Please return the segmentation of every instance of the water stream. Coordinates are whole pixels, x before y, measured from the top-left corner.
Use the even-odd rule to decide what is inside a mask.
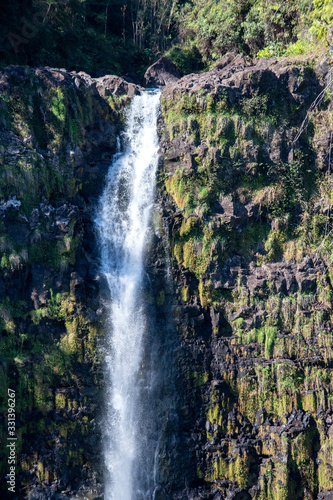
[[[158,149],[157,120],[159,109],[160,91],[144,91],[142,94],[134,97],[127,111],[125,130],[119,141],[119,151],[115,156],[108,174],[106,187],[101,198],[96,224],[101,248],[101,263],[102,271],[107,280],[110,296],[108,307],[108,327],[105,349],[106,415],[104,429],[104,452],[107,475],[105,482],[105,500],[127,500],[152,499],[154,487],[154,452],[147,445],[146,424],[143,420],[142,381],[143,345],[147,322],[145,317],[143,296],[144,258],[154,197],[155,178],[158,160]],[[144,386],[153,377],[145,376]]]

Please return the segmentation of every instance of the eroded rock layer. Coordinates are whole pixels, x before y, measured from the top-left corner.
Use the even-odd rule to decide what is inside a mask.
[[[160,198],[166,237],[170,243],[175,295],[174,316],[178,333],[179,399],[180,441],[184,443],[183,470],[184,487],[165,481],[164,498],[261,500],[324,499],[333,494],[332,457],[333,390],[332,367],[332,283],[331,279],[332,223],[332,188],[331,165],[332,111],[331,90],[323,90],[332,79],[329,62],[263,60],[255,62],[245,57],[227,54],[213,70],[200,75],[188,75],[166,87],[162,95],[161,141],[165,159],[160,178]]]

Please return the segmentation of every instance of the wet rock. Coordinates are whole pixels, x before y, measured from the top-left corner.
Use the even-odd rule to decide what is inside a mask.
[[[171,500],[169,496],[165,493],[164,489],[160,487],[157,487],[154,492],[154,496],[156,500]]]
[[[254,61],[246,56],[229,53],[225,55],[217,65],[209,71],[200,75],[186,75],[176,82],[168,85],[164,91],[166,97],[185,91],[191,96],[200,90],[204,95],[210,93],[217,95],[223,91],[227,91],[229,103],[234,104],[240,100],[242,96],[249,96],[259,89],[260,92],[281,92],[289,99],[298,103],[307,101],[315,97],[318,85],[312,74],[311,70],[303,70],[297,67],[288,65],[283,61],[279,61],[275,58]],[[273,158],[279,158],[279,148],[280,140],[277,138],[271,154]]]

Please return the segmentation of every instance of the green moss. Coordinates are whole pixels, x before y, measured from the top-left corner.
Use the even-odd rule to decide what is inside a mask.
[[[44,83],[33,73],[30,85],[13,84],[13,95],[5,101],[1,98],[0,111],[12,131],[22,140],[22,151],[17,154],[14,162],[10,155],[10,144],[5,133],[1,141],[0,176],[0,198],[6,200],[14,195],[22,202],[18,211],[8,211],[0,222],[0,264],[4,279],[10,283],[13,276],[29,276],[30,265],[34,262],[42,262],[45,272],[43,282],[44,304],[31,312],[32,302],[12,301],[7,297],[0,303],[0,379],[1,393],[0,406],[4,411],[7,405],[5,390],[15,382],[17,413],[20,417],[17,446],[19,457],[24,453],[24,463],[17,465],[20,478],[23,469],[37,472],[36,482],[52,481],[56,476],[49,471],[54,471],[54,464],[48,463],[48,458],[25,455],[32,436],[37,434],[49,449],[66,448],[64,440],[75,441],[75,435],[87,435],[90,429],[90,416],[84,416],[80,411],[78,399],[73,399],[73,391],[81,393],[83,374],[94,384],[99,382],[92,368],[99,359],[99,352],[97,348],[98,327],[86,317],[73,289],[62,293],[52,292],[51,283],[56,282],[57,273],[71,272],[81,243],[81,226],[77,230],[75,217],[68,225],[67,232],[60,237],[56,229],[52,231],[53,218],[38,221],[38,226],[23,245],[8,235],[8,227],[24,223],[41,202],[57,207],[75,197],[82,187],[74,170],[74,161],[65,160],[68,143],[84,145],[87,126],[92,126],[96,119],[110,119],[112,111],[107,106],[102,110],[97,100],[92,98],[88,90],[83,87],[78,90],[65,85],[54,86],[53,81]],[[77,455],[70,458],[80,466],[88,461],[82,450],[76,450]],[[63,419],[61,425],[48,417],[56,408]],[[60,162],[47,160],[44,150],[52,150]],[[76,416],[72,421],[68,421],[67,408]],[[0,462],[5,465],[6,458],[1,451]],[[84,405],[89,404],[90,396],[84,396]],[[61,277],[62,286],[66,286],[66,282]],[[22,478],[22,488],[27,486]],[[1,465],[1,474],[6,473]],[[36,146],[42,154],[36,152]]]
[[[231,103],[226,92],[223,100],[203,90],[192,95],[175,95],[162,103],[169,139],[175,138],[175,149],[184,141],[191,145],[191,160],[181,157],[178,163],[166,162],[167,171],[162,183],[179,208],[172,229],[172,248],[179,267],[188,269],[197,279],[201,305],[206,307],[212,304],[226,321],[244,309],[244,315],[213,332],[213,336],[221,335],[229,350],[222,355],[229,374],[216,372],[216,384],[224,389],[208,392],[207,384],[194,392],[199,400],[192,403],[203,409],[201,413],[212,426],[206,434],[205,470],[200,463],[198,478],[223,488],[223,480],[235,481],[235,485],[247,488],[259,482],[260,490],[253,489],[256,500],[301,500],[305,493],[315,498],[319,492],[329,491],[332,487],[327,468],[320,460],[329,463],[331,450],[322,421],[322,413],[333,407],[331,368],[333,351],[330,336],[332,287],[326,271],[319,277],[315,294],[277,292],[266,263],[299,260],[310,253],[316,255],[316,265],[322,257],[330,273],[332,258],[331,216],[327,216],[327,207],[332,206],[332,184],[322,162],[322,150],[318,150],[319,140],[331,119],[331,95],[323,106],[323,116],[310,117],[311,122],[299,142],[299,149],[293,149],[287,161],[270,162],[260,153],[269,145],[280,141],[278,132],[297,129],[302,111],[286,99],[287,94],[276,95],[272,89],[254,92]],[[251,261],[262,267],[265,278],[261,287],[250,293],[243,275],[228,296],[214,288],[226,259],[236,254],[242,256],[242,269]],[[264,408],[271,422],[269,427],[264,419],[254,432],[261,442],[252,457],[238,456],[227,440],[235,440],[239,434],[250,432],[259,408]],[[311,414],[310,426],[290,440],[272,430],[275,424],[279,426],[297,409]],[[224,207],[225,202],[253,207],[251,222],[231,220]],[[253,311],[263,311],[255,321],[262,326],[247,331]],[[233,368],[233,363],[243,357],[251,360],[251,366]],[[200,330],[193,328],[185,341],[202,338]],[[282,134],[281,157],[288,149],[286,136]],[[227,423],[226,416],[233,409],[237,418]],[[255,147],[259,153],[254,159],[249,157]],[[181,290],[182,299],[187,302],[186,290]],[[214,273],[214,284],[210,280],[210,273]],[[304,81],[303,71],[297,80]],[[316,447],[320,441],[322,454]]]
[[[55,407],[58,409],[62,409],[66,408],[66,400],[67,402],[66,396],[62,393],[57,393],[55,396]]]
[[[310,391],[304,395],[302,399],[302,403],[304,410],[309,412],[311,413],[315,413],[317,409],[317,406],[316,395],[315,391]]]
[[[197,471],[197,476],[199,479],[203,479],[204,477],[204,472],[198,468]]]
[[[130,99],[127,94],[123,94],[125,95],[114,96],[116,95],[108,96],[107,101],[110,107],[113,111],[123,111],[126,106],[130,103]]]
[[[209,377],[209,373],[207,372],[193,372],[193,386],[194,388],[199,387],[203,385],[208,381]]]
[[[267,253],[263,260],[266,262],[272,262],[278,260],[282,256],[283,252],[283,246],[287,239],[286,235],[283,231],[273,230],[269,234],[267,239],[265,243],[265,249]]]
[[[228,242],[231,248],[237,248],[240,255],[249,256],[254,257],[256,250],[260,244],[266,240],[270,231],[269,225],[267,223],[259,221],[255,223],[251,222],[247,225],[244,228],[240,234],[233,233],[229,235]]]
[[[212,424],[216,424],[221,427],[222,423],[222,414],[220,410],[220,408],[218,404],[215,404],[213,407],[208,410],[207,416],[207,420]]]
[[[242,457],[238,456],[234,459],[232,459],[227,461],[222,458],[214,459],[212,465],[213,471],[207,474],[205,478],[208,482],[219,480],[222,480],[226,478],[232,481],[235,481],[238,487],[245,488],[248,486],[250,469],[251,462],[246,455]]]
[[[210,285],[211,284],[204,284],[201,280],[199,283],[198,289],[200,300],[202,307],[206,307],[211,303],[212,299],[212,291]]]
[[[242,112],[245,115],[249,118],[254,119],[262,119],[267,116],[268,108],[267,110],[268,96],[265,94],[259,94],[259,89],[258,89],[252,93],[250,97],[246,97],[242,98],[240,103]]]
[[[70,118],[69,119],[68,123],[69,125],[69,134],[71,142],[76,143],[76,145],[79,141],[78,134],[78,126],[76,121]]]
[[[69,320],[65,321],[67,333],[60,341],[60,349],[66,354],[72,355],[76,359],[81,363],[83,359],[83,346],[81,334],[82,325],[80,317],[74,317]]]
[[[244,323],[245,323],[243,318],[240,317],[238,318],[233,321],[233,323],[237,329],[242,329],[244,325]]]
[[[188,302],[190,300],[190,296],[189,287],[182,287],[181,290],[181,295],[183,302]]]
[[[59,87],[54,88],[56,89],[51,89],[50,92],[50,109],[53,114],[57,120],[58,120],[62,123],[64,123],[66,119],[66,113],[67,109],[65,105],[65,97],[63,92],[61,88]]]
[[[156,300],[157,305],[162,306],[165,302],[165,290],[160,290]]]
[[[273,357],[274,346],[276,341],[277,329],[276,327],[266,327],[265,332],[265,356],[269,358]]]

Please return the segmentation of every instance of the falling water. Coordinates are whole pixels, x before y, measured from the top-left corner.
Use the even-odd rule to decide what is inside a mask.
[[[127,112],[125,131],[121,138],[119,149],[110,168],[105,189],[100,202],[99,213],[96,221],[101,247],[101,261],[102,271],[107,280],[110,296],[108,324],[108,337],[105,352],[105,378],[107,387],[106,402],[106,416],[104,428],[104,452],[107,474],[105,485],[105,500],[136,500],[140,498],[152,498],[152,490],[141,484],[138,478],[142,477],[142,470],[137,474],[137,467],[151,462],[150,458],[143,456],[147,453],[145,437],[141,434],[146,422],[140,422],[142,402],[140,398],[140,371],[142,371],[143,343],[146,326],[142,293],[144,273],[144,256],[154,195],[155,176],[158,160],[157,116],[158,118],[160,91],[143,91],[140,96],[135,96]],[[143,476],[154,476],[154,472],[147,470]]]

